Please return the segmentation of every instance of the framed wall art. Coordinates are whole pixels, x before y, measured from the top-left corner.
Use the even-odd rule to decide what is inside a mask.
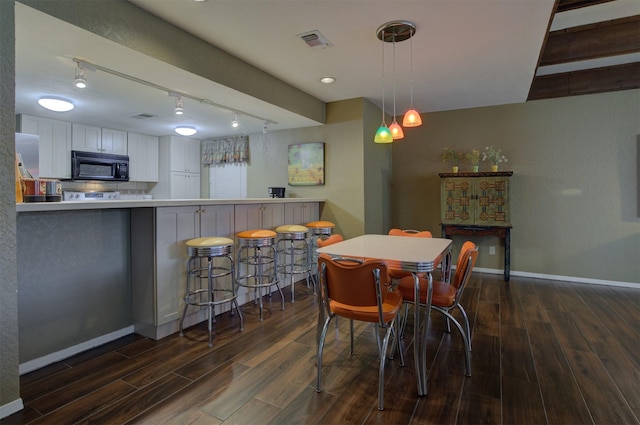
[[[314,142],[312,143],[293,144],[288,146],[288,184],[292,186],[305,186],[324,185],[324,142]]]

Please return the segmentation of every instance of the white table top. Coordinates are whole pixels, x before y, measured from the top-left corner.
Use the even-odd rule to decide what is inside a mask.
[[[320,253],[326,253],[333,256],[364,258],[374,258],[389,261],[398,261],[400,269],[413,272],[432,272],[451,248],[452,240],[439,238],[426,238],[369,234],[349,239],[316,250]]]

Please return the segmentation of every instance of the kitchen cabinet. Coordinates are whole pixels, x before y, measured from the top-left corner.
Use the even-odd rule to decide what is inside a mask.
[[[233,238],[234,228],[234,206],[230,205],[141,208],[131,210],[132,293],[133,313],[135,332],[156,339],[162,338],[177,331],[184,306],[183,300],[186,289],[186,261],[188,257],[186,243],[190,239],[208,236],[220,236]],[[206,319],[206,309],[202,310],[191,308],[185,327]]]
[[[284,207],[284,220],[285,224],[291,224],[304,225],[312,221],[317,221],[319,218],[319,208],[318,203],[308,202],[297,202],[295,203],[287,203]]]
[[[72,146],[73,150],[102,153],[116,154],[123,155],[127,155],[127,133],[124,131],[105,128],[76,123],[72,123]]]
[[[39,177],[45,178],[64,179],[69,179],[71,176],[71,160],[72,132],[71,123],[57,120],[32,116],[22,114],[17,116],[17,123],[16,127],[19,132],[37,135],[39,136]]]
[[[284,204],[237,204],[235,207],[235,232],[253,229],[264,229],[273,230],[277,227],[284,224]]]
[[[156,198],[165,199],[193,199],[200,198],[201,184],[200,177],[200,140],[174,136],[164,136],[159,138],[159,163],[158,182],[151,191],[152,195]]]
[[[152,182],[158,182],[159,148],[159,141],[158,137],[132,133],[127,133],[127,150],[129,158],[129,181]]]

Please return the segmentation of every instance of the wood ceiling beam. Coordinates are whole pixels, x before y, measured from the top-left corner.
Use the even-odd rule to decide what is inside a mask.
[[[640,52],[640,15],[628,17],[558,30],[550,32],[545,44],[544,51],[539,66],[544,66],[570,62]]]
[[[605,92],[640,88],[640,61],[635,63],[584,70],[535,77],[527,101]]]

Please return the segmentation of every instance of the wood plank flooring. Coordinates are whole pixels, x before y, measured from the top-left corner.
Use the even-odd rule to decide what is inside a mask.
[[[443,333],[444,323],[440,315],[432,311],[428,345],[428,396],[417,397],[411,331],[403,339],[406,366],[401,367],[397,358],[386,363],[385,411],[377,411],[377,353],[372,326],[356,324],[356,354],[350,357],[348,322],[342,319],[330,330],[323,360],[323,393],[315,393],[316,308],[314,295],[301,283],[297,284],[295,305],[288,302],[282,312],[278,295],[265,299],[269,310],[261,323],[254,305],[242,306],[245,316],[245,332],[238,332],[237,318],[225,314],[217,318],[214,347],[207,348],[206,322],[188,329],[184,337],[173,335],[157,342],[134,334],[20,377],[21,393],[26,409],[0,421],[4,424],[447,424],[638,424],[640,416],[640,290],[515,277],[507,284],[499,276],[474,273],[462,299],[472,325],[472,377],[465,377],[462,341],[454,327],[451,334]]]

